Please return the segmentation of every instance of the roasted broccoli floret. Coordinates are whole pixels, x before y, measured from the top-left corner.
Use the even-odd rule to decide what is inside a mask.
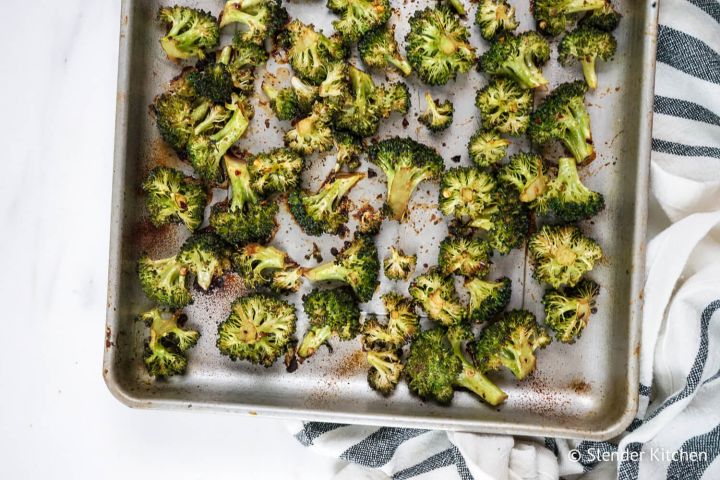
[[[591,314],[595,312],[595,301],[599,291],[599,285],[590,279],[583,279],[573,288],[546,291],[542,301],[545,308],[545,323],[554,333],[556,339],[564,343],[574,343],[576,339],[580,337],[590,318]]]
[[[609,0],[606,0],[601,8],[592,10],[579,22],[581,26],[585,26],[599,29],[608,32],[610,32],[616,29],[622,17],[620,13],[615,10],[612,4]]]
[[[374,235],[378,234],[382,226],[382,223],[385,217],[382,209],[380,210],[373,208],[370,204],[366,204],[357,211],[354,216],[358,223],[356,231],[363,234]]]
[[[536,322],[535,315],[525,310],[513,310],[503,314],[498,319],[483,330],[478,341],[475,346],[475,357],[483,371],[498,370],[503,366],[509,369],[517,379],[521,380],[534,371],[536,364],[536,350],[544,348],[551,343],[552,339],[546,330]]]
[[[560,158],[558,162],[558,175],[549,183],[546,195],[547,205],[558,218],[566,222],[572,222],[591,217],[601,211],[604,207],[604,198],[602,194],[592,191],[583,184],[578,175],[575,158]]]
[[[212,107],[212,102],[206,99],[198,98],[196,92],[185,78],[175,80],[186,85],[178,91],[171,89],[156,98],[152,106],[152,110],[155,116],[160,135],[174,150],[184,155],[186,146],[189,139],[193,134],[197,125],[205,120]],[[187,72],[184,77],[190,76]]]
[[[327,290],[320,290],[316,289],[303,297],[303,306],[310,322],[310,326],[299,345],[297,351],[298,358],[301,362],[312,355],[333,336],[337,336],[342,340],[350,340],[358,334],[360,327],[360,311],[352,289],[348,287],[338,287]]]
[[[188,78],[197,94],[201,97],[207,98],[214,102],[223,104],[230,102],[234,86],[232,78],[226,65],[220,62],[205,62],[189,73]]]
[[[208,12],[187,7],[175,6],[173,7],[160,7],[158,14],[158,21],[168,27],[165,35],[161,39],[159,43],[170,60],[186,59],[193,57],[204,58],[206,53],[218,44],[220,35],[217,20]]]
[[[439,208],[443,214],[461,219],[466,217],[475,218],[483,213],[492,199],[496,184],[492,176],[475,167],[457,167],[443,173],[439,194]]]
[[[142,185],[143,190],[147,193],[146,204],[152,224],[157,227],[173,223],[183,223],[191,232],[196,230],[202,223],[204,216],[204,212],[208,199],[208,195],[203,186],[193,177],[185,176],[181,171],[166,167],[156,167],[148,175]]]
[[[336,132],[334,136],[334,141],[336,152],[336,159],[333,172],[337,173],[345,167],[350,171],[356,171],[360,166],[360,156],[363,149],[362,142],[352,135],[345,132]]]
[[[246,360],[254,364],[258,364],[268,367],[272,366],[279,357],[284,354],[293,338],[296,326],[296,318],[295,308],[287,302],[262,293],[256,293],[239,298],[233,302],[229,317],[218,326],[217,346],[222,354],[229,356],[231,360]]]
[[[273,202],[262,202],[252,187],[252,179],[245,159],[226,155],[224,161],[226,170],[230,183],[230,194],[228,200],[214,205],[211,210],[209,221],[210,225],[218,235],[226,241],[233,244],[243,244],[253,242],[265,243],[271,239],[275,232],[277,225],[275,219],[279,207]]]
[[[547,35],[555,36],[565,31],[569,25],[573,22],[574,14],[601,9],[605,6],[607,0],[534,0],[532,3],[533,15],[536,21],[538,30]]]
[[[502,167],[498,173],[498,178],[503,182],[516,189],[519,195],[519,200],[534,207],[539,203],[544,203],[543,197],[547,190],[548,179],[544,170],[542,157],[540,155],[522,152],[512,156],[509,163]]]
[[[146,255],[142,255],[138,262],[137,269],[141,287],[147,297],[155,303],[171,309],[179,309],[192,302],[191,294],[187,286],[188,267],[179,261],[176,256],[155,260]]]
[[[394,111],[403,114],[407,114],[411,105],[409,89],[405,83],[401,82],[395,82],[388,84],[384,84],[376,89],[375,94],[375,103],[378,110],[378,114],[383,118],[388,118]]]
[[[443,85],[456,77],[458,73],[467,73],[475,62],[475,49],[469,43],[470,33],[460,20],[449,8],[442,6],[437,8],[429,7],[416,12],[410,20],[410,32],[405,36],[407,57],[409,62],[413,69],[424,82],[430,85]]]
[[[467,13],[464,5],[462,0],[438,0],[438,5],[445,5],[456,12],[458,16],[465,17],[466,13]]]
[[[300,177],[304,164],[303,156],[287,148],[276,148],[269,151],[253,155],[248,161],[248,168],[252,181],[251,185],[254,191],[262,195],[286,192],[297,187],[300,183]]]
[[[395,25],[388,26],[384,25],[374,29],[363,36],[358,45],[358,49],[363,62],[369,67],[384,70],[388,70],[394,68],[401,72],[404,76],[408,76],[412,72],[412,68],[408,62],[400,55],[398,44],[395,38]]]
[[[481,114],[482,125],[484,129],[517,136],[522,135],[528,129],[533,103],[532,91],[521,87],[515,82],[509,79],[496,79],[479,91],[476,96],[475,103]]]
[[[511,281],[508,277],[503,277],[496,281],[487,281],[477,277],[470,280],[466,281],[464,285],[469,294],[469,318],[475,322],[482,323],[489,320],[504,309],[510,301],[511,293]]]
[[[503,255],[507,254],[513,249],[520,247],[524,243],[529,227],[529,214],[527,206],[518,201],[517,193],[505,185],[499,184],[495,190],[491,201],[488,206],[478,215],[471,218],[467,225],[472,228],[487,230],[487,240],[493,248]]]
[[[475,19],[475,23],[479,26],[482,37],[487,40],[491,40],[496,35],[501,33],[514,31],[520,24],[516,19],[515,14],[515,7],[511,6],[506,0],[482,0],[477,9]]]
[[[284,294],[296,292],[301,288],[304,270],[302,267],[297,266],[295,267],[289,267],[285,269],[275,271],[272,277],[270,287],[274,292]]]
[[[444,169],[444,163],[442,157],[432,148],[408,138],[395,137],[378,142],[369,149],[369,157],[371,161],[383,170],[387,178],[388,188],[386,203],[393,219],[400,221],[404,218],[410,198],[418,185],[423,181],[439,179]]]
[[[443,131],[451,125],[453,118],[454,108],[452,103],[449,99],[443,102],[434,100],[429,92],[425,93],[426,108],[424,112],[419,115],[418,120],[427,127],[430,131],[435,132]]]
[[[531,117],[530,127],[528,131],[531,140],[537,145],[542,145],[554,141],[561,141],[579,163],[594,159],[596,154],[593,146],[590,118],[584,103],[584,96],[588,88],[585,82],[581,81],[561,84],[540,104]]]
[[[209,289],[214,279],[221,277],[227,269],[229,263],[225,245],[217,235],[209,232],[204,232],[189,237],[184,243],[178,255],[178,261],[184,265],[194,274],[195,280],[199,287],[206,291]]]
[[[341,107],[337,120],[337,127],[352,133],[357,136],[362,138],[371,136],[377,133],[380,118],[377,105],[374,101],[374,97],[377,89],[370,75],[350,65],[348,74],[349,74],[351,89],[351,95],[347,96],[344,103]]]
[[[339,173],[321,187],[317,193],[312,193],[305,190],[295,190],[288,197],[289,210],[305,233],[309,235],[318,236],[324,233],[336,234],[339,230],[348,220],[349,201],[346,196],[350,191],[365,175],[364,173]]]
[[[326,77],[317,89],[317,93],[319,97],[328,99],[334,102],[338,102],[349,94],[349,69],[347,64],[343,62],[335,62],[329,69]]]
[[[285,28],[280,37],[282,44],[287,50],[290,63],[294,71],[298,76],[314,85],[318,85],[325,79],[332,64],[339,60],[343,60],[347,54],[346,47],[340,39],[335,37],[329,38],[316,31],[312,24],[307,25],[298,20],[293,20]]]
[[[404,367],[400,357],[397,352],[389,351],[368,351],[366,357],[370,367],[368,371],[368,382],[371,388],[385,396],[390,395],[395,389],[400,379]]]
[[[459,299],[452,277],[445,275],[438,269],[434,268],[415,278],[409,288],[409,293],[425,311],[430,319],[439,322],[444,325],[455,325],[461,323],[465,317],[465,310]]]
[[[244,94],[249,96],[253,94],[255,89],[255,71],[256,67],[265,65],[269,56],[263,45],[243,42],[241,32],[237,32],[233,44],[225,47],[216,53],[216,63],[221,63],[225,65],[232,79],[233,86]]]
[[[447,237],[440,244],[438,259],[438,267],[445,275],[461,275],[466,277],[483,276],[488,275],[491,264],[492,249],[488,243],[484,241],[459,237]]]
[[[353,42],[357,42],[364,34],[377,27],[385,24],[389,18],[391,13],[391,8],[388,0],[328,0],[327,5],[328,9],[342,17],[338,20],[333,21],[333,27],[347,40]]]
[[[295,76],[293,76],[290,81],[292,87],[298,100],[298,106],[301,113],[307,113],[312,111],[316,101],[319,96],[319,87],[307,83]]]
[[[479,65],[480,69],[490,75],[510,78],[526,89],[533,89],[548,83],[539,67],[543,65],[550,59],[550,48],[548,42],[541,36],[532,30],[518,35],[507,34],[494,41],[489,50],[481,56]]]
[[[150,336],[145,345],[143,360],[149,374],[155,377],[167,377],[184,374],[187,367],[187,360],[184,353],[197,343],[200,334],[196,331],[182,328],[188,317],[178,312],[173,312],[156,308],[140,315],[139,320],[143,321],[150,330]]]
[[[590,27],[579,27],[567,34],[566,34],[558,46],[559,58],[560,63],[565,66],[569,65],[576,61],[581,63],[586,82],[590,89],[595,89],[598,83],[595,66],[596,58],[605,61],[611,60],[615,53],[617,48],[617,41],[611,33],[606,32]]]
[[[581,279],[583,275],[593,269],[596,262],[602,258],[602,251],[600,246],[593,240],[584,236],[578,227],[570,225],[562,226],[555,226],[545,225],[535,234],[531,238],[529,242],[529,252],[534,264],[534,276],[539,280],[549,284],[554,288],[559,288],[564,285],[575,286]]]
[[[283,8],[278,0],[227,0],[220,17],[220,28],[224,27],[230,24],[237,23],[241,25],[241,29],[238,33],[238,39],[248,43],[262,44],[265,39],[272,37],[287,20],[287,15]]]
[[[415,307],[412,300],[396,293],[383,294],[382,300],[387,312],[387,324],[381,324],[376,317],[372,316],[366,319],[362,327],[362,339],[363,347],[367,350],[385,351],[398,349],[417,335],[420,329],[419,318],[415,311]]]
[[[369,315],[362,324],[361,329],[361,339],[363,347],[366,351],[385,351],[399,347],[394,347],[394,340],[389,331],[387,324],[382,324],[375,315]]]
[[[378,277],[380,268],[377,249],[372,238],[365,235],[356,235],[354,239],[350,242],[337,254],[335,260],[306,270],[305,275],[311,282],[336,281],[347,283],[352,288],[360,302],[366,302],[371,299],[379,283]]]
[[[412,276],[415,270],[417,259],[417,255],[406,255],[401,249],[391,246],[390,249],[390,254],[384,258],[383,263],[385,276],[389,279],[394,280],[407,280]]]
[[[258,244],[248,244],[241,249],[238,253],[233,256],[233,264],[235,269],[241,277],[248,288],[257,288],[272,283],[274,273],[280,270],[293,270],[297,268],[297,264],[284,252],[272,246],[265,246]]]
[[[316,102],[310,115],[298,121],[291,130],[287,131],[284,138],[286,146],[299,153],[308,155],[314,152],[323,152],[329,150],[333,145],[333,133],[330,127],[334,110],[328,105],[322,102]]]
[[[263,92],[269,100],[269,105],[279,120],[291,120],[298,116],[300,112],[299,101],[294,89],[288,87],[279,90],[272,85],[267,81],[263,81],[261,87]]]
[[[244,96],[233,95],[233,101],[224,107],[233,112],[222,128],[216,132],[208,134],[202,133],[191,136],[187,145],[187,153],[188,159],[195,171],[205,183],[212,184],[222,180],[222,170],[221,161],[226,152],[241,138],[247,129],[254,114],[253,108]]]
[[[497,133],[489,130],[478,130],[470,139],[468,146],[468,150],[471,161],[477,166],[481,168],[487,168],[498,164],[505,156],[510,142],[502,137]]]
[[[464,327],[452,327],[446,331],[443,327],[422,332],[412,343],[405,366],[409,389],[424,399],[432,399],[443,404],[449,403],[454,395],[454,389],[459,387],[466,388],[482,398],[487,403],[494,406],[499,405],[505,401],[507,394],[489,380],[481,371],[468,361],[463,352],[463,344],[472,338],[472,333]]]

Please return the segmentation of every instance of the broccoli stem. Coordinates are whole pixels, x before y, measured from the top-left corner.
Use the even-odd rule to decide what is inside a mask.
[[[531,340],[526,333],[519,339],[515,339],[512,345],[502,349],[500,356],[502,364],[512,372],[518,380],[522,380],[531,372],[535,369],[536,359]]]
[[[448,0],[451,5],[460,16],[465,16],[466,12],[463,4],[461,0]]]
[[[310,269],[305,272],[305,277],[314,282],[321,281],[344,281],[347,279],[348,271],[344,268],[333,262],[329,262]]]
[[[583,73],[589,88],[594,90],[597,86],[598,82],[595,66],[596,57],[593,56],[582,57],[581,62]]]
[[[325,326],[317,327],[313,326],[307,331],[300,344],[297,351],[297,355],[299,358],[300,362],[316,353],[317,350],[329,339],[332,334],[332,330],[330,326],[326,325]]]
[[[225,65],[228,65],[230,62],[232,54],[232,47],[228,45],[222,49],[220,54],[217,60],[217,63]]]
[[[549,83],[542,73],[526,55],[513,62],[509,62],[508,67],[514,74],[521,85],[525,88],[533,89]]]
[[[251,186],[251,180],[246,161],[229,155],[224,156],[225,165],[231,188],[231,195],[230,212],[241,211],[245,208],[246,204],[254,204],[258,203],[258,198]]]
[[[417,186],[423,181],[431,177],[430,175],[424,174],[417,175],[417,169],[400,167],[393,176],[392,182],[388,190],[387,204],[392,212],[392,218],[398,221],[402,220],[404,216],[411,197]]]
[[[211,109],[210,111],[201,122],[197,124],[194,130],[194,135],[199,135],[208,130],[215,122],[224,119],[225,110],[221,107],[217,106]]]
[[[562,7],[562,11],[566,14],[575,13],[594,10],[602,8],[605,4],[606,0],[567,0],[564,7]]]
[[[268,98],[271,102],[277,99],[279,93],[277,89],[273,87],[267,82],[263,82],[261,86],[261,88],[264,93]]]
[[[225,126],[219,131],[210,137],[213,142],[214,140],[220,152],[225,152],[234,145],[237,140],[245,133],[249,125],[249,121],[243,109],[238,105],[234,105],[233,108],[235,109],[231,118]]]
[[[206,117],[213,103],[209,100],[205,100],[193,110],[190,117],[194,125],[195,124],[206,118]]]
[[[404,76],[409,76],[412,72],[412,68],[409,63],[405,60],[398,59],[392,55],[386,54],[385,56],[387,61],[401,71]]]
[[[495,406],[502,404],[507,398],[507,394],[492,382],[481,372],[466,361],[463,361],[463,367],[461,371],[458,375],[455,381],[456,384],[474,392],[490,405]]]
[[[566,131],[562,138],[565,145],[579,163],[588,158],[594,158],[594,150],[592,144],[592,135],[590,129],[590,119],[583,105],[576,105],[572,104],[567,108],[569,110],[562,120],[565,123]]]

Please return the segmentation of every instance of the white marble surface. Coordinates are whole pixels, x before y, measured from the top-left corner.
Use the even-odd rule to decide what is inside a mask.
[[[2,220],[0,294],[3,330],[0,351],[0,477],[9,479],[54,478],[90,479],[163,478],[169,475],[175,479],[328,479],[339,468],[336,462],[306,450],[292,438],[281,421],[236,416],[132,410],[121,405],[108,393],[101,376],[103,346],[119,16],[120,0],[67,0],[63,2],[4,0],[0,4],[0,18],[4,19],[0,40],[5,47],[0,69],[0,137],[4,146],[0,159],[0,216]]]

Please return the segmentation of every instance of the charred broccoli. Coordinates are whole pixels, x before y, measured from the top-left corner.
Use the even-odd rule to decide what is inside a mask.
[[[549,83],[543,76],[540,66],[544,65],[550,58],[550,48],[548,42],[541,36],[532,30],[518,35],[507,34],[494,41],[488,51],[484,53],[480,59],[479,68],[490,75],[510,78],[526,89],[533,89]]]
[[[395,280],[407,280],[412,276],[415,270],[417,259],[417,255],[407,255],[400,249],[390,246],[390,254],[384,258],[383,264],[385,275],[388,279]]]
[[[208,195],[203,186],[193,177],[186,176],[180,171],[167,167],[156,167],[149,174],[141,186],[147,194],[146,205],[153,225],[157,227],[172,223],[183,223],[191,232],[199,228],[203,221],[205,208],[208,200]]]
[[[542,300],[545,307],[545,323],[554,333],[556,339],[564,343],[574,343],[576,339],[580,337],[590,318],[591,314],[595,312],[595,300],[599,292],[599,286],[593,280],[583,279],[573,288],[558,290],[550,290],[546,292]]]
[[[291,130],[287,131],[284,138],[286,146],[299,153],[308,155],[314,152],[323,152],[329,150],[333,145],[333,133],[330,127],[334,111],[328,104],[321,102],[316,102],[310,115],[298,121]]]
[[[207,99],[199,98],[187,79],[191,73],[187,72],[177,79],[168,91],[158,96],[151,107],[155,116],[160,136],[176,151],[184,155],[188,140],[195,132],[196,127],[200,124],[208,125],[205,121],[212,107],[212,102]]]
[[[255,293],[238,299],[233,302],[229,317],[218,326],[217,346],[222,354],[229,356],[231,360],[246,360],[254,364],[258,364],[268,367],[272,366],[279,357],[284,354],[293,338],[295,331],[297,318],[294,307],[287,302],[262,293]]]
[[[426,109],[418,118],[419,121],[427,127],[430,131],[435,132],[443,131],[451,125],[453,118],[454,108],[452,103],[449,99],[442,102],[434,100],[432,96],[429,92],[425,92]]]
[[[606,0],[601,8],[592,10],[579,22],[581,26],[596,28],[608,32],[610,32],[616,29],[621,19],[622,15],[614,9],[612,3],[608,0]]]
[[[602,258],[602,251],[600,246],[593,240],[584,236],[578,227],[570,225],[562,226],[552,226],[546,225],[530,238],[529,245],[529,252],[534,264],[534,276],[539,280],[549,284],[554,288],[559,288],[564,285],[574,286],[579,282],[583,275],[593,269],[596,262]]]
[[[158,21],[168,27],[167,33],[161,39],[159,43],[170,60],[186,59],[193,57],[204,58],[206,53],[218,44],[220,36],[217,21],[209,12],[186,7],[175,6],[173,7],[160,7],[158,14]]]
[[[413,280],[409,288],[409,293],[425,311],[430,319],[439,322],[444,325],[457,325],[465,319],[465,310],[459,299],[452,277],[444,275],[439,269],[432,269]]]
[[[537,24],[538,30],[547,35],[555,36],[565,31],[573,20],[574,14],[585,12],[590,12],[603,8],[608,0],[534,0],[532,4],[533,14]]]
[[[491,40],[496,35],[505,32],[510,32],[514,30],[520,25],[516,19],[515,14],[515,7],[511,6],[506,0],[482,0],[476,12],[475,23],[479,26],[482,37],[487,40]]]
[[[343,62],[336,62],[330,66],[326,77],[321,83],[316,93],[319,97],[328,99],[333,102],[338,103],[349,94],[349,68],[347,64]]]
[[[529,125],[533,104],[533,96],[531,90],[521,88],[516,82],[508,79],[496,79],[479,91],[476,96],[475,103],[481,114],[482,125],[484,129],[517,136],[524,134]]]
[[[385,325],[381,324],[375,316],[369,317],[362,325],[362,341],[364,349],[380,351],[400,349],[406,343],[416,336],[420,329],[419,318],[415,311],[414,304],[411,299],[395,293],[384,294],[382,300],[387,312],[387,321]]]
[[[304,164],[303,156],[287,148],[276,148],[269,151],[256,154],[248,160],[248,170],[252,180],[251,187],[261,195],[286,192],[297,187],[300,183],[300,177]]]
[[[356,171],[360,166],[360,155],[363,150],[363,146],[361,141],[352,135],[344,132],[336,132],[334,136],[334,141],[336,152],[336,160],[333,170],[335,173],[340,172],[344,166],[350,171]]]
[[[592,191],[583,184],[578,175],[575,158],[559,158],[557,176],[549,183],[546,195],[547,199],[547,205],[558,218],[566,222],[572,222],[591,217],[601,211],[604,207],[604,198],[602,194]]]
[[[468,150],[471,161],[477,166],[481,168],[487,168],[498,164],[505,156],[510,142],[502,138],[498,133],[487,130],[478,130],[470,139],[468,146]]]
[[[393,82],[395,83],[385,84],[375,90],[375,103],[380,117],[387,118],[394,112],[405,114],[409,111],[410,105],[410,94],[407,85],[401,82]]]
[[[296,76],[293,76],[290,81],[293,90],[298,100],[298,106],[301,113],[307,113],[312,112],[315,103],[319,96],[320,88],[305,82]]]
[[[540,155],[522,152],[512,156],[509,163],[502,167],[498,173],[498,178],[503,182],[516,189],[519,195],[520,201],[534,206],[539,203],[544,203],[543,197],[547,190],[547,186],[548,180],[543,167],[543,161]]]
[[[438,262],[439,269],[446,275],[461,275],[467,277],[484,276],[489,273],[491,262],[492,248],[484,241],[459,237],[447,237],[441,242],[439,251]]]
[[[333,21],[333,27],[346,39],[352,42],[356,42],[365,34],[371,30],[386,23],[390,16],[391,12],[390,4],[388,0],[328,0],[327,5],[328,9],[342,17],[339,20]]]
[[[361,138],[374,135],[378,131],[380,117],[377,105],[374,101],[377,89],[370,75],[350,65],[348,74],[350,79],[351,91],[352,94],[347,96],[342,106],[337,119],[337,127],[347,131]]]
[[[390,395],[395,389],[400,379],[404,367],[400,357],[397,352],[391,351],[367,351],[366,357],[370,367],[368,371],[368,384],[375,390],[385,396]]]
[[[469,294],[469,318],[478,323],[482,323],[489,320],[504,309],[510,301],[511,293],[511,280],[505,276],[494,282],[476,278],[466,281],[464,285]]]
[[[176,256],[155,260],[146,255],[142,255],[138,262],[138,274],[141,287],[147,297],[155,303],[171,309],[179,309],[192,302],[191,294],[187,286],[188,267],[179,261]]]
[[[524,242],[529,229],[529,213],[527,207],[518,200],[517,193],[505,185],[501,184],[495,188],[491,202],[479,215],[471,217],[466,226],[487,231],[487,240],[491,246],[501,254],[505,255],[513,249],[520,247]]]
[[[297,117],[300,112],[299,101],[294,89],[288,87],[279,90],[267,81],[263,81],[261,88],[263,92],[267,97],[271,108],[279,120],[291,120]]]
[[[492,176],[475,167],[457,167],[444,172],[441,182],[439,194],[439,208],[443,214],[460,218],[475,218],[483,213],[492,200],[493,194],[496,187],[496,183]]]
[[[384,212],[374,208],[368,204],[363,205],[354,215],[358,223],[357,228],[357,232],[370,235],[375,235],[379,233],[384,219]]]
[[[196,344],[200,335],[197,331],[182,328],[188,317],[178,312],[172,312],[156,308],[140,315],[139,320],[143,321],[150,330],[150,337],[145,343],[143,361],[150,375],[156,377],[167,377],[184,374],[187,367],[187,360],[184,353]]]
[[[220,28],[224,27],[230,24],[237,23],[242,26],[238,33],[238,39],[245,43],[261,44],[268,38],[272,38],[287,20],[287,14],[278,0],[227,0],[220,17]]]
[[[296,263],[284,252],[272,246],[265,246],[258,244],[248,244],[241,249],[238,253],[233,256],[233,265],[247,287],[253,289],[273,283],[274,275],[277,271],[296,271],[298,267]],[[287,290],[293,291],[297,289],[301,280],[298,277],[296,283],[288,286]]]
[[[193,273],[197,284],[202,290],[207,291],[210,287],[214,279],[221,277],[228,268],[228,263],[226,248],[221,239],[213,233],[205,232],[190,236],[182,246],[177,258],[179,262],[187,267],[189,271]]]
[[[404,76],[408,76],[412,72],[412,68],[408,62],[401,56],[397,42],[395,38],[395,25],[390,26],[381,26],[372,30],[362,37],[358,45],[359,52],[363,62],[369,67],[384,70],[394,68],[401,72]]]
[[[607,61],[613,58],[617,48],[617,44],[616,40],[612,34],[590,27],[579,27],[567,34],[566,34],[558,46],[559,58],[560,63],[566,66],[576,61],[581,63],[586,82],[590,89],[595,89],[598,83],[595,65],[596,59]]]
[[[282,45],[287,49],[289,62],[297,76],[317,86],[326,78],[331,65],[347,56],[346,47],[340,39],[335,37],[329,38],[317,32],[312,24],[307,25],[298,20],[293,20],[285,28],[280,37]]]

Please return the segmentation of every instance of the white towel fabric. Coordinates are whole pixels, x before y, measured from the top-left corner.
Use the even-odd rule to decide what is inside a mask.
[[[673,224],[654,238],[648,245],[640,379],[640,407],[636,418],[624,434],[610,442],[574,441],[551,439],[522,440],[509,437],[438,431],[341,425],[313,422],[292,425],[299,441],[313,449],[352,463],[338,474],[337,480],[420,479],[424,480],[547,479],[569,476],[586,478],[654,479],[720,479],[720,272],[720,2],[716,0],[662,0],[660,7],[651,183],[653,196]],[[616,457],[618,461],[598,461],[600,451]]]

